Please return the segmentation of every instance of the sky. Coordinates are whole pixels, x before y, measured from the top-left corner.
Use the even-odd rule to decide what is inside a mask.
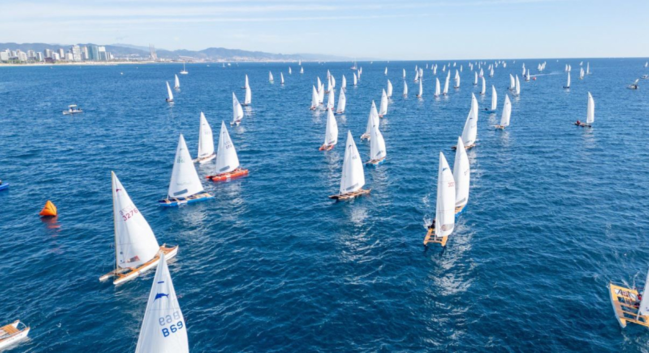
[[[84,43],[107,44],[122,43],[145,46],[152,44],[157,48],[201,50],[210,47],[220,47],[288,54],[303,53],[328,54],[352,58],[403,60],[594,57],[649,57],[649,0],[336,0],[68,0],[0,0],[0,42],[68,44]]]

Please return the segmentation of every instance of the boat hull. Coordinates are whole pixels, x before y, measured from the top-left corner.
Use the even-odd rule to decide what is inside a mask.
[[[214,153],[210,155],[205,157],[194,159],[193,162],[196,163],[203,164],[208,162],[216,158],[216,154]]]
[[[142,274],[156,267],[160,259],[158,254],[155,257],[146,263],[141,266],[137,268],[118,269],[102,276],[98,279],[101,281],[104,281],[112,277],[117,277],[113,282],[114,285],[118,285],[134,279],[138,277]],[[178,246],[170,248],[164,245],[159,248],[164,254],[166,260],[170,260],[176,256],[178,251]]]
[[[386,158],[382,158],[379,160],[371,160],[365,163],[367,165],[373,166],[376,167],[379,165],[384,163],[385,159]]]
[[[6,183],[5,184],[1,184],[0,186],[0,190],[3,190],[8,189],[10,184]]]
[[[456,206],[455,209],[455,215],[456,217],[460,215],[464,210],[466,207],[466,205],[461,205],[463,206]]]
[[[619,323],[622,328],[626,328],[628,322],[643,326],[649,327],[648,316],[638,316],[638,309],[635,304],[638,304],[638,294],[637,290],[626,288],[609,282],[608,290],[609,288],[609,296],[613,310]]]
[[[205,177],[215,182],[223,182],[228,181],[246,176],[250,173],[247,169],[239,169],[232,172],[217,175],[209,176]]]
[[[357,191],[344,194],[334,195],[329,196],[330,199],[341,200],[347,200],[355,198],[363,195],[367,195],[371,193],[371,189],[362,189]]]
[[[329,151],[333,149],[335,145],[336,144],[331,144],[333,145],[324,145],[320,146],[319,151]]]
[[[426,247],[429,243],[437,243],[441,245],[443,247],[445,247],[448,239],[448,236],[443,237],[439,238],[435,237],[435,233],[434,229],[430,228],[427,232],[426,236],[423,243]]]
[[[3,331],[9,335],[5,338],[0,340],[0,350],[4,349],[15,344],[24,339],[27,338],[28,334],[30,330],[30,327],[26,327],[22,329],[18,329],[18,325],[20,324],[20,320],[18,320],[10,324],[0,328]]]
[[[202,193],[197,195],[194,195],[190,198],[182,200],[171,200],[167,199],[158,201],[161,207],[177,207],[185,204],[189,204],[206,201],[210,199],[214,199],[214,196],[208,193]]]

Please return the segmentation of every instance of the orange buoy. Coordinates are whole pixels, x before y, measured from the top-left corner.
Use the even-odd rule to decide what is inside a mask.
[[[52,217],[57,216],[57,209],[55,205],[52,202],[48,200],[45,205],[44,207],[39,214],[42,217]]]

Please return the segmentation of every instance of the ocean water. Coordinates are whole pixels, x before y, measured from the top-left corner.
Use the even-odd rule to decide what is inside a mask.
[[[546,71],[531,82],[521,82],[521,98],[513,98],[512,125],[503,132],[492,129],[499,120],[510,73],[522,74],[521,63],[534,68],[541,60],[516,60],[487,80],[488,94],[478,98],[481,110],[489,104],[492,83],[499,93],[498,114],[479,113],[478,145],[468,153],[472,166],[470,199],[445,250],[422,246],[426,223],[434,217],[438,155],[442,150],[452,166],[454,145],[469,111],[473,77],[465,61],[461,88],[444,98],[433,99],[434,82],[431,70],[424,70],[424,99],[415,99],[414,66],[425,62],[363,62],[363,79],[353,88],[350,63],[305,63],[303,76],[295,64],[188,65],[173,107],[165,103],[165,83],[182,69],[178,64],[0,68],[0,179],[11,184],[10,190],[0,192],[0,227],[2,258],[0,262],[0,324],[20,319],[33,327],[29,340],[16,347],[15,352],[123,352],[134,351],[154,272],[120,286],[99,282],[97,277],[113,269],[114,253],[110,171],[114,170],[162,243],[180,245],[179,254],[169,267],[186,321],[191,352],[470,351],[547,352],[648,351],[649,331],[636,325],[621,330],[612,312],[606,285],[611,281],[643,286],[649,263],[649,152],[649,81],[641,81],[637,92],[624,87],[647,71],[640,59],[589,59],[592,75],[578,80],[579,60],[547,60]],[[185,136],[192,154],[196,155],[199,115],[202,110],[218,136],[219,122],[231,120],[231,92],[242,98],[244,73],[249,75],[254,99],[240,127],[228,128],[248,177],[227,183],[203,183],[216,200],[173,209],[159,208],[155,202],[166,194],[179,132]],[[383,166],[364,169],[371,195],[348,202],[335,202],[326,197],[338,192],[347,129],[352,132],[364,161],[370,145],[357,139],[364,131],[372,99],[378,103],[388,77],[395,86],[387,117],[380,122],[389,154]],[[309,110],[311,87],[318,76],[324,80],[328,68],[341,85],[343,73],[347,78],[347,113],[337,118],[341,143],[328,153],[317,151],[324,138],[326,114]],[[573,121],[585,118],[588,91],[596,101],[596,120],[593,129],[575,128]],[[60,215],[55,221],[40,221],[38,212],[48,198],[57,205]],[[86,111],[81,116],[63,116],[60,111],[75,103]],[[572,64],[572,89],[563,91],[565,63]],[[410,95],[403,99],[402,67],[407,70]],[[200,177],[212,172],[213,164],[197,166]],[[268,70],[274,72],[276,83],[268,83]],[[279,72],[284,72],[286,85],[279,85]]]

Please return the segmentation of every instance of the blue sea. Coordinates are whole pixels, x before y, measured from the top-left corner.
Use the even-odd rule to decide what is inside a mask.
[[[15,348],[14,352],[129,352],[135,348],[154,272],[117,287],[97,279],[114,268],[114,244],[110,172],[114,170],[162,244],[179,244],[178,257],[168,264],[186,321],[191,352],[348,352],[437,351],[560,352],[649,351],[649,330],[631,325],[622,331],[614,316],[606,289],[610,281],[643,287],[649,264],[649,132],[649,81],[641,80],[637,92],[624,87],[645,73],[644,59],[507,60],[507,68],[498,67],[493,78],[487,77],[487,96],[478,96],[481,111],[489,104],[493,84],[499,93],[498,113],[479,113],[477,147],[468,152],[472,170],[470,199],[445,250],[422,246],[427,224],[434,216],[439,151],[453,164],[455,144],[469,111],[471,94],[480,91],[465,60],[456,62],[463,67],[461,88],[435,100],[432,70],[424,70],[424,98],[415,99],[414,67],[435,63],[443,85],[442,61],[358,63],[364,71],[357,87],[352,87],[351,63],[305,63],[302,76],[296,63],[250,64],[189,64],[173,106],[165,103],[166,86],[183,67],[177,64],[0,68],[0,178],[11,187],[0,193],[0,299],[0,325],[19,319],[31,326],[30,339]],[[179,133],[184,134],[192,154],[196,156],[200,111],[204,112],[218,139],[219,123],[232,120],[232,91],[242,100],[244,75],[249,75],[253,101],[240,127],[228,127],[243,167],[251,170],[248,177],[217,185],[202,178],[213,172],[213,163],[197,166],[205,187],[216,199],[179,208],[161,209],[156,202],[166,195]],[[338,192],[347,129],[352,132],[363,160],[369,159],[369,144],[357,138],[364,132],[372,100],[378,103],[388,78],[394,84],[394,94],[380,127],[386,140],[388,158],[377,168],[364,168],[370,196],[337,203],[327,197]],[[309,110],[312,84],[329,69],[340,86],[344,74],[347,79],[347,113],[337,118],[341,141],[330,153],[317,151],[324,138],[326,114]],[[521,81],[521,97],[512,99],[511,127],[496,132],[511,72],[521,76],[523,63],[534,69],[545,60],[548,67],[531,82]],[[572,122],[585,119],[588,91],[597,102],[593,129],[575,127]],[[57,220],[42,221],[37,214],[48,199],[60,210]],[[580,61],[590,62],[591,76],[578,80]],[[572,89],[565,91],[565,64],[572,64]],[[61,111],[77,103],[85,113],[64,117]],[[402,68],[406,69],[410,95],[403,99]],[[279,72],[284,72],[286,85],[279,85]],[[268,83],[269,70],[275,75],[275,84]]]

